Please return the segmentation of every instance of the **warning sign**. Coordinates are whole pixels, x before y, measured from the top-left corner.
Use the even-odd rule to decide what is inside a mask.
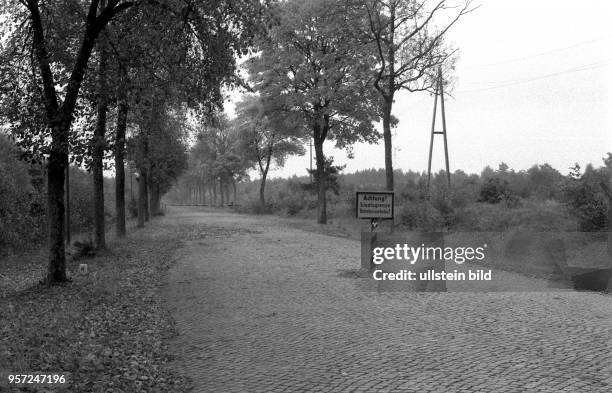
[[[360,219],[393,219],[394,205],[394,193],[390,191],[386,192],[356,192],[356,216]]]

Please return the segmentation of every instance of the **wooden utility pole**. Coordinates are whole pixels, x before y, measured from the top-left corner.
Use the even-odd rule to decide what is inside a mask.
[[[441,66],[438,70],[438,76],[435,90],[434,99],[433,117],[432,121],[430,145],[429,153],[427,187],[428,193],[430,189],[431,171],[433,150],[434,136],[438,134],[443,135],[446,171],[449,188],[450,186],[450,175],[449,160],[447,138],[447,134],[444,98],[443,79]],[[436,120],[438,96],[440,98],[442,125],[442,131],[436,131]]]

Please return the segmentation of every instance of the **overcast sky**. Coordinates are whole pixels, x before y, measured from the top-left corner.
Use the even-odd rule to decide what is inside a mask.
[[[456,73],[457,82],[452,96],[445,99],[451,172],[459,168],[470,173],[479,173],[486,164],[496,168],[501,161],[517,170],[526,169],[535,164],[549,163],[564,174],[575,161],[582,166],[589,162],[599,166],[606,152],[612,152],[612,118],[610,114],[612,85],[612,32],[609,24],[612,19],[612,2],[603,0],[480,0],[481,7],[467,16],[449,32],[449,39],[461,51]],[[394,162],[395,169],[426,171],[433,104],[433,97],[423,93],[403,93],[396,96],[393,114],[400,119],[393,142],[397,149]],[[349,160],[344,152],[333,149],[333,143],[328,141],[324,147],[326,154],[334,156],[337,163],[347,164],[346,172],[369,168],[384,168],[383,141],[378,145],[359,144],[354,147],[355,157]],[[289,159],[284,168],[273,171],[271,177],[305,175],[310,162],[308,155]],[[443,168],[443,148],[441,136],[437,136],[434,148],[434,170]],[[228,111],[234,105],[230,101]]]

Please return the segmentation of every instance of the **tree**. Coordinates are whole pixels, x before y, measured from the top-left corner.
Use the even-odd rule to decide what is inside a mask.
[[[115,141],[113,149],[114,155],[115,177],[115,196],[116,224],[116,232],[119,237],[123,237],[126,235],[125,190],[125,146],[127,125],[127,121],[129,110],[127,99],[125,94],[118,95],[117,112],[117,117],[115,131]]]
[[[194,151],[199,155],[200,167],[204,172],[202,176],[206,181],[213,192],[212,200],[216,204],[216,184],[219,183],[220,201],[221,206],[229,202],[229,184],[233,186],[235,195],[235,184],[237,180],[248,177],[246,171],[250,164],[249,159],[241,149],[242,143],[236,122],[231,121],[223,114],[217,114],[206,121],[198,135],[198,143]]]
[[[147,202],[151,205],[151,213],[155,215],[160,194],[164,190],[166,180],[174,175],[176,161],[169,167],[160,168],[157,164],[161,162],[153,158],[164,152],[156,152],[155,133],[159,131],[147,117],[156,116],[151,107],[183,113],[187,110],[193,110],[199,117],[209,116],[222,107],[221,87],[225,84],[236,84],[240,82],[235,73],[237,56],[248,52],[255,34],[266,17],[266,2],[254,2],[247,0],[225,0],[213,2],[186,2],[175,0],[146,2],[133,15],[125,14],[111,33],[113,55],[116,65],[116,94],[118,105],[118,122],[115,151],[115,161],[118,165],[123,159],[117,155],[123,150],[121,142],[125,134],[125,122],[119,122],[129,109],[133,123],[139,123],[140,138],[135,139],[141,144],[139,148],[144,157],[142,162],[147,164],[140,167],[141,212],[144,217],[148,213]],[[123,188],[121,170],[117,165],[117,189]],[[182,149],[181,139],[168,142],[177,149],[175,153]],[[124,203],[122,193],[117,192],[117,211]],[[176,136],[175,130],[165,126],[164,131]]]
[[[150,215],[155,216],[160,215],[160,202],[161,198],[170,188],[173,181],[179,177],[186,168],[187,163],[186,146],[186,134],[184,114],[179,111],[165,111],[160,119],[151,125],[149,137],[148,166],[148,184],[150,191],[149,197]]]
[[[255,96],[245,96],[242,102],[237,105],[239,115],[236,121],[239,132],[240,144],[240,149],[246,159],[253,163],[259,171],[261,177],[259,195],[261,208],[265,209],[265,188],[267,176],[273,159],[278,166],[282,166],[288,155],[302,155],[306,153],[303,147],[303,136],[306,131],[299,121],[294,119],[289,113],[282,111],[282,108],[277,101],[267,101]]]
[[[533,165],[527,172],[527,178],[529,187],[531,194],[543,200],[552,199],[556,198],[558,195],[563,181],[563,177],[560,172],[553,168],[549,164]]]
[[[314,192],[318,192],[319,187],[321,187],[320,183],[323,182],[323,186],[327,190],[331,190],[335,195],[339,195],[340,187],[339,179],[340,173],[347,165],[333,165],[333,157],[326,157],[325,162],[325,167],[324,176],[321,178],[317,170],[312,170],[308,169],[309,174],[312,175],[313,181],[302,186],[307,191]]]
[[[577,163],[575,163],[574,166],[569,168],[570,169],[569,176],[572,179],[576,180],[580,179],[582,175],[581,170],[581,166]]]
[[[571,212],[578,220],[578,227],[580,231],[588,232],[605,230],[608,226],[608,199],[606,194],[600,184],[610,185],[610,175],[606,166],[596,169],[589,163],[585,168],[584,173],[580,175],[580,169],[577,163],[569,175],[569,180],[564,189],[564,199]],[[605,165],[607,163],[604,158]]]
[[[94,132],[91,142],[92,158],[91,166],[93,181],[93,193],[94,199],[93,203],[94,215],[94,246],[99,250],[106,249],[105,230],[104,193],[104,154],[106,147],[106,126],[108,106],[108,97],[107,64],[108,59],[107,48],[107,41],[105,34],[101,34],[98,40],[98,54],[97,87],[96,120]],[[101,0],[99,6],[103,10],[105,6],[106,0]]]
[[[37,90],[41,93],[45,127],[50,131],[50,142],[47,152],[47,196],[49,231],[49,263],[46,281],[50,284],[66,281],[64,238],[64,181],[65,171],[68,164],[69,134],[79,94],[88,63],[98,35],[113,18],[124,10],[132,6],[133,2],[123,2],[119,0],[109,0],[105,6],[101,8],[99,0],[91,0],[88,4],[84,22],[78,30],[81,43],[70,47],[72,60],[65,86],[59,87],[57,67],[68,60],[60,61],[56,55],[65,55],[65,51],[55,51],[61,39],[65,41],[68,37],[57,34],[65,25],[76,26],[60,19],[55,12],[46,12],[50,6],[37,0],[22,0],[19,7],[11,10],[14,17],[24,22],[12,33],[27,38],[32,50],[31,54],[34,61],[30,70],[35,77],[32,82]],[[69,37],[76,40],[76,36]]]
[[[494,204],[500,203],[510,199],[512,195],[508,181],[499,177],[493,177],[485,180],[481,188],[480,193],[479,202],[484,202]]]
[[[200,203],[206,203],[206,192],[209,191],[210,203],[212,204],[216,203],[216,198],[212,195],[215,188],[215,179],[212,173],[212,162],[209,156],[211,153],[210,147],[203,139],[199,139],[189,151],[188,166],[187,172],[183,179],[187,188],[187,200],[191,202]]]
[[[377,60],[373,69],[373,85],[381,97],[380,105],[383,127],[383,134],[385,154],[386,189],[392,191],[394,187],[392,156],[392,141],[391,128],[397,124],[397,120],[392,115],[392,109],[396,92],[403,90],[414,91],[434,90],[438,68],[445,66],[445,75],[452,67],[452,56],[454,52],[447,49],[444,44],[445,33],[464,15],[472,10],[470,6],[471,0],[466,0],[458,11],[445,0],[439,0],[432,5],[426,0],[358,0],[351,1],[354,19],[360,21],[357,35],[360,41],[371,46],[372,50],[364,53],[368,58],[374,55]],[[437,20],[444,17],[448,20],[440,28],[435,25]]]
[[[343,2],[318,0],[308,1],[291,0],[277,4],[279,23],[271,27],[260,45],[260,55],[250,60],[249,65],[251,80],[255,82],[255,88],[264,100],[276,99],[284,103],[283,110],[295,115],[310,128],[315,147],[317,172],[320,179],[325,177],[325,158],[323,147],[325,140],[335,140],[337,147],[346,148],[358,141],[375,142],[379,136],[371,124],[378,118],[373,92],[367,81],[371,65],[361,61],[368,56],[360,52],[366,48],[350,40],[352,27]],[[324,225],[327,221],[326,194],[325,182],[321,180],[317,194],[318,206],[318,222]]]

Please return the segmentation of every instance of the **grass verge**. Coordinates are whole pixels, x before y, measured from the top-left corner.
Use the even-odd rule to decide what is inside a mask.
[[[169,368],[168,364],[171,360],[167,354],[165,340],[176,334],[171,317],[164,308],[159,291],[183,233],[182,227],[154,221],[149,228],[131,233],[128,239],[110,242],[110,251],[91,259],[69,262],[68,267],[72,282],[62,286],[50,287],[36,285],[20,290],[20,283],[28,282],[27,278],[41,279],[44,269],[44,257],[35,255],[20,262],[17,257],[2,263],[3,278],[0,298],[0,370],[14,372],[57,372],[72,373],[70,386],[48,390],[20,390],[26,391],[113,392],[183,392],[189,390],[189,381]],[[89,273],[81,276],[76,273],[79,263],[88,263]]]

